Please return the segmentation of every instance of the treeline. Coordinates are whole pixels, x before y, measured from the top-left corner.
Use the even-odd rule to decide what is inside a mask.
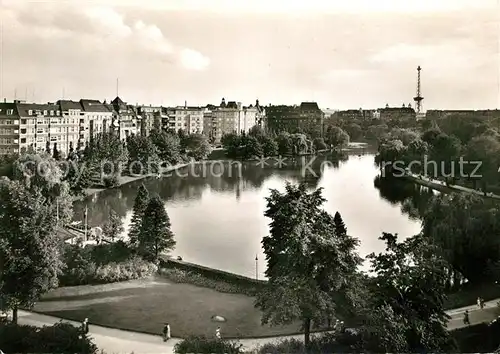
[[[288,156],[307,154],[313,154],[319,151],[330,149],[340,149],[346,146],[349,142],[349,138],[348,134],[338,127],[329,127],[323,138],[320,137],[312,138],[303,133],[294,133],[282,132],[278,134],[266,134],[260,127],[256,126],[250,130],[248,134],[227,134],[222,137],[221,142],[228,158],[245,160],[263,157]]]

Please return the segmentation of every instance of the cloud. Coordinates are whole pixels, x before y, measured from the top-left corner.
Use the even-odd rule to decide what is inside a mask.
[[[210,59],[195,49],[173,44],[157,25],[141,20],[130,21],[127,17],[111,6],[95,6],[77,7],[69,1],[65,6],[56,6],[50,3],[42,5],[36,13],[30,7],[11,5],[9,9],[15,13],[19,25],[27,27],[37,27],[33,35],[48,40],[52,39],[52,45],[57,38],[70,40],[74,43],[85,43],[87,48],[106,50],[116,54],[121,53],[136,56],[145,56],[150,60],[155,58],[162,62],[175,63],[186,69],[198,71],[206,69],[210,63]]]
[[[184,67],[188,69],[197,70],[203,70],[208,67],[210,63],[210,59],[206,57],[202,54],[194,50],[190,49],[183,49],[181,52],[181,61]]]

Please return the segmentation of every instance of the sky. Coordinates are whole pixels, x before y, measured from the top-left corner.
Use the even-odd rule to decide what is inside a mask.
[[[46,0],[42,1],[0,0],[0,17],[2,29],[0,95],[8,100],[21,99],[38,102],[86,98],[112,100],[117,94],[129,104],[196,105],[217,104],[223,99],[251,104],[258,98],[261,104],[298,104],[303,101],[317,101],[321,108],[334,109],[396,107],[410,103],[416,92],[417,66],[421,65],[423,109],[500,109],[500,0],[295,0]]]

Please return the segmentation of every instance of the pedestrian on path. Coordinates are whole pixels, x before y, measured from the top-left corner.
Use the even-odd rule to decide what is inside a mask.
[[[484,299],[482,298],[480,298],[480,308],[481,310],[484,309],[485,303]]]
[[[217,327],[215,335],[218,340],[222,339],[221,338],[221,328],[219,327]]]
[[[163,341],[165,342],[171,338],[171,332],[170,328],[169,323],[165,323],[165,325],[163,329]]]
[[[469,311],[467,309],[464,314],[463,321],[464,325],[470,325]]]
[[[85,335],[89,333],[89,329],[88,318],[85,318],[81,325],[81,329],[83,334],[85,334]]]
[[[477,304],[478,308],[482,309],[481,308],[481,299],[479,296],[477,299]]]

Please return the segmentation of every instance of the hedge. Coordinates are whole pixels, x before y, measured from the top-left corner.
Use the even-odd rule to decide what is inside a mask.
[[[65,262],[67,266],[63,273],[59,278],[60,286],[92,285],[139,279],[150,276],[156,272],[158,268],[155,264],[146,261],[139,257],[132,255],[126,246],[117,241],[117,243],[82,247],[71,245],[67,245],[65,251]]]
[[[174,352],[177,354],[199,353],[203,353],[232,354],[238,354],[243,353],[243,345],[236,341],[220,340],[213,338],[213,339],[201,336],[193,336],[187,338],[181,342],[177,343],[174,347]]]
[[[39,328],[34,326],[10,324],[0,325],[0,349],[5,353],[58,353],[71,354],[75,353],[88,354],[96,354],[98,351],[97,347],[87,335],[82,335],[80,329],[70,324],[60,322],[52,326],[46,326]]]

